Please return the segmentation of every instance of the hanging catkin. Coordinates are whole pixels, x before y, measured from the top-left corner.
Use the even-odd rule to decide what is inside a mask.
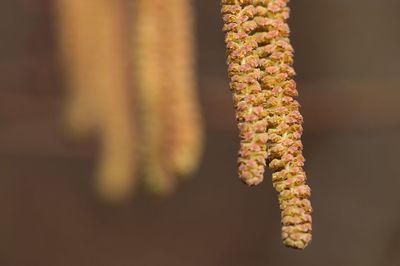
[[[168,145],[166,150],[170,153],[164,156],[171,159],[174,172],[180,176],[184,177],[194,172],[198,166],[201,155],[203,139],[203,131],[199,105],[197,98],[195,72],[195,62],[194,19],[191,0],[171,0],[166,2],[164,13],[168,18],[168,23],[163,23],[163,29],[160,33],[164,41],[164,57],[162,62],[164,74],[162,80],[164,88],[163,107],[164,105],[164,119],[166,123],[165,133]]]
[[[95,125],[100,139],[101,150],[96,179],[96,187],[100,195],[108,201],[118,201],[128,196],[132,190],[135,182],[134,175],[134,132],[130,116],[126,64],[124,57],[122,7],[120,1],[99,0],[93,1],[67,0],[58,0],[58,8],[60,19],[61,40],[64,58],[66,65],[67,76],[71,82],[69,87],[72,93],[70,108],[75,117],[83,119],[71,119],[73,128],[89,128]]]
[[[150,190],[159,194],[164,194],[173,190],[176,182],[173,171],[165,156],[164,129],[163,101],[168,92],[164,85],[166,76],[165,67],[169,67],[165,57],[166,55],[166,48],[162,33],[168,25],[168,17],[165,12],[165,8],[169,1],[161,0],[138,0],[136,3],[136,13],[134,21],[134,27],[135,31],[134,38],[135,43],[133,60],[136,65],[138,92],[138,96],[140,104],[141,137],[142,170],[145,182]]]
[[[96,26],[102,28],[98,37],[98,62],[99,68],[98,72],[99,76],[98,93],[94,96],[98,102],[100,121],[102,125],[101,133],[102,148],[97,177],[97,186],[100,193],[111,199],[119,200],[127,197],[133,189],[135,181],[134,175],[135,167],[135,155],[133,121],[129,104],[130,95],[129,93],[127,63],[125,55],[126,51],[124,43],[124,30],[123,9],[120,1],[97,0],[97,9],[100,11],[94,15],[100,19]]]
[[[87,37],[95,33],[99,29],[93,23],[89,23],[88,15],[90,4],[84,4],[79,1],[58,0],[56,3],[58,23],[58,40],[60,51],[60,58],[62,62],[65,80],[68,88],[65,117],[67,124],[67,128],[72,135],[79,137],[87,137],[89,133],[96,125],[96,113],[93,101],[90,95],[96,79],[97,74],[93,68],[93,55],[91,52],[95,44],[92,39]]]
[[[311,240],[311,205],[308,199],[310,195],[310,189],[305,183],[306,177],[303,169],[304,159],[302,155],[302,144],[300,139],[302,132],[302,117],[298,110],[300,105],[292,98],[297,96],[296,84],[293,79],[295,73],[292,67],[293,59],[293,50],[289,41],[289,28],[286,22],[289,16],[288,0],[222,0],[222,9],[228,54],[230,84],[233,96],[240,133],[241,143],[239,154],[239,177],[250,186],[258,184],[262,181],[265,167],[267,162],[273,174],[273,185],[279,193],[279,200],[282,213],[282,233],[283,243],[290,247],[301,249],[305,248]]]

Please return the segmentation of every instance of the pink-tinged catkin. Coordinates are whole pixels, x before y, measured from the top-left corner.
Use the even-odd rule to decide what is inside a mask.
[[[283,242],[286,246],[299,249],[305,248],[311,240],[311,217],[310,188],[305,184],[306,176],[303,168],[304,162],[301,139],[303,118],[299,112],[299,103],[292,98],[297,96],[296,84],[293,79],[295,73],[292,67],[293,61],[293,50],[289,40],[289,28],[286,22],[289,16],[288,0],[222,0],[222,10],[228,55],[228,72],[240,134],[241,142],[238,161],[240,178],[250,186],[259,184],[263,179],[264,170],[267,163],[273,174],[273,185],[278,192],[282,219],[282,236]]]

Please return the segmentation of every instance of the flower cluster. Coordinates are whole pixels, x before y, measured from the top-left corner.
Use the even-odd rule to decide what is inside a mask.
[[[305,184],[306,178],[303,168],[304,162],[301,139],[303,118],[299,112],[299,103],[292,98],[297,96],[296,84],[293,79],[295,73],[292,67],[293,61],[293,50],[289,40],[289,28],[287,22],[289,15],[288,0],[222,0],[222,10],[228,55],[228,71],[241,141],[238,164],[240,178],[247,184],[251,186],[259,184],[263,179],[264,170],[267,164],[273,173],[273,184],[279,195],[279,199],[282,216],[282,236],[284,244],[290,247],[301,249],[305,248],[311,240],[311,205],[308,199],[310,195],[310,188]]]

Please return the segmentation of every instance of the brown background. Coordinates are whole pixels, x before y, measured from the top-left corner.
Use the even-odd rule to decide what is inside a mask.
[[[202,166],[193,180],[180,185],[177,193],[165,199],[154,199],[140,192],[130,201],[121,206],[109,206],[98,200],[92,191],[91,178],[96,156],[96,142],[74,143],[67,139],[60,124],[64,90],[55,54],[54,21],[50,0],[0,0],[0,254],[0,266],[126,266],[130,265],[149,266],[291,265],[400,266],[400,169],[399,164],[400,138],[400,67],[399,0],[350,0],[322,1],[310,0],[292,1],[291,24],[302,110],[305,118],[304,144],[309,182],[313,190],[314,218],[314,237],[312,245],[302,252],[286,249],[280,243],[279,212],[275,193],[271,186],[268,172],[265,182],[257,188],[249,189],[238,181],[236,171],[237,133],[226,74],[224,45],[218,0],[195,0],[198,23],[199,73],[199,88],[207,126],[207,144]]]

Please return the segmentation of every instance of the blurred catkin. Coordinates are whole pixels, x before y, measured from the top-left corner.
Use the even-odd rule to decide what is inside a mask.
[[[95,54],[90,53],[96,44],[92,38],[87,38],[100,29],[88,20],[88,12],[90,12],[91,6],[89,2],[85,3],[79,3],[80,1],[57,0],[56,4],[58,23],[58,40],[65,79],[67,83],[68,89],[67,99],[65,111],[67,125],[67,129],[74,135],[80,137],[87,136],[92,129],[96,126],[96,112],[93,100],[91,98],[91,94],[97,78],[97,73],[93,67]]]
[[[134,173],[135,169],[134,132],[129,106],[129,95],[128,91],[126,62],[124,56],[122,7],[120,1],[99,0],[93,1],[67,0],[58,0],[58,12],[60,20],[60,40],[67,78],[70,82],[68,87],[71,92],[68,107],[69,121],[73,131],[84,131],[95,126],[100,139],[101,150],[96,179],[96,187],[101,196],[110,201],[118,201],[127,197],[133,188],[135,182]]]
[[[165,13],[168,18],[166,26],[160,33],[164,41],[164,59],[162,62],[165,74],[163,77],[164,92],[163,102],[166,125],[165,132],[167,139],[167,151],[170,151],[171,155],[166,155],[166,158],[171,158],[174,172],[183,177],[190,175],[197,169],[201,156],[203,141],[203,125],[199,109],[198,96],[196,92],[195,63],[196,59],[194,34],[195,30],[194,25],[194,17],[191,0],[170,0],[165,7]]]
[[[310,188],[305,184],[306,176],[303,170],[304,160],[301,141],[302,127],[302,117],[298,110],[300,105],[292,98],[297,96],[296,84],[293,79],[295,73],[292,67],[293,61],[293,49],[290,44],[289,37],[289,28],[286,22],[289,16],[288,0],[222,0],[222,11],[225,24],[227,50],[230,82],[241,139],[241,145],[239,153],[239,177],[250,186],[259,184],[263,179],[266,162],[273,173],[273,184],[279,195],[279,199],[282,216],[282,235],[283,243],[287,246],[300,249],[305,248],[311,240],[311,205],[308,199],[310,195]]]
[[[196,90],[193,13],[190,0],[173,0],[169,1],[157,0],[137,0],[136,5],[137,13],[134,25],[135,31],[134,38],[136,43],[134,57],[136,64],[137,80],[140,102],[140,113],[142,129],[142,152],[145,180],[150,190],[160,194],[165,194],[174,189],[177,176],[187,176],[196,170],[200,159],[203,141],[203,130]]]
[[[136,66],[136,72],[138,91],[141,132],[142,173],[144,176],[144,180],[149,190],[158,194],[164,194],[173,190],[176,182],[172,169],[168,163],[164,153],[164,128],[163,99],[168,93],[167,89],[163,86],[165,77],[165,71],[164,67],[168,67],[165,62],[165,45],[162,32],[168,25],[168,17],[164,10],[169,1],[157,0],[138,0],[135,5],[137,11],[134,20],[134,54],[133,60]]]
[[[197,167],[202,149],[203,131],[196,91],[193,15],[190,0],[139,0],[134,2],[133,24],[130,28],[133,32],[133,62],[136,75],[128,75],[127,57],[123,54],[129,50],[125,46],[129,41],[123,38],[127,26],[124,19],[128,17],[123,11],[123,1],[94,0],[90,1],[66,0],[57,0],[59,24],[60,49],[68,86],[67,116],[68,126],[72,133],[80,137],[95,133],[99,136],[101,151],[97,172],[96,187],[101,196],[110,201],[118,201],[128,196],[134,186],[136,153],[140,156],[140,169],[149,190],[158,194],[165,194],[173,190],[177,181],[177,175],[184,176],[191,174]],[[136,114],[140,127],[136,128],[139,134],[136,140],[134,126]],[[130,76],[134,76],[133,83],[137,86],[136,90],[130,90]],[[129,105],[133,99],[137,106],[135,110]],[[140,143],[137,150],[135,150],[135,143]]]

